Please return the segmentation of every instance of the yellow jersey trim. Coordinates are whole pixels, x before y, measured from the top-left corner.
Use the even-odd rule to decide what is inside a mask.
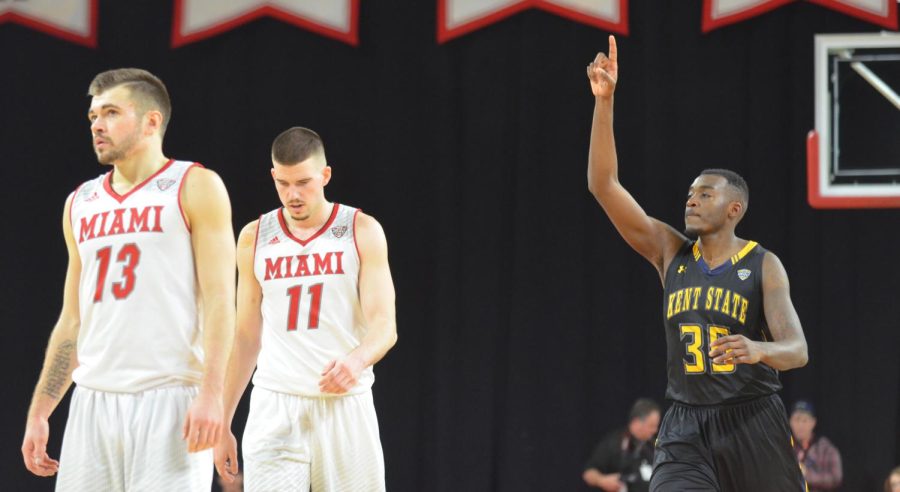
[[[751,240],[737,253],[730,258],[732,265],[737,263],[753,250],[758,244],[757,242]],[[692,249],[692,253],[695,261],[699,261],[701,257],[701,252],[699,248],[698,242],[694,242]]]
[[[758,243],[754,241],[748,241],[747,245],[739,252],[735,255],[731,257],[732,264],[736,264],[738,262],[748,254],[756,247]]]

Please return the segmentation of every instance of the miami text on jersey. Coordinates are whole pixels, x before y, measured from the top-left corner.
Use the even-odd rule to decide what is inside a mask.
[[[308,255],[285,256],[274,258],[265,258],[266,269],[264,280],[278,279],[316,275],[327,275],[344,274],[342,259],[343,251],[329,252],[322,255],[315,253]]]
[[[81,217],[78,243],[92,239],[115,235],[127,234],[139,232],[151,232],[162,233],[161,218],[164,205],[139,207],[121,208],[105,211],[95,214],[89,218]]]

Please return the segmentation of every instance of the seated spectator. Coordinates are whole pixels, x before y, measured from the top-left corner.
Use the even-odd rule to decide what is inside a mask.
[[[649,492],[649,482],[651,477],[654,447],[651,440],[658,430],[660,419],[660,408],[654,401],[647,399],[638,399],[629,412],[627,427],[612,432],[599,442],[586,465],[583,478],[587,485],[608,492]]]
[[[794,449],[804,475],[807,481],[809,492],[815,492],[836,490],[841,484],[843,477],[841,457],[839,451],[826,437],[817,435],[813,432],[817,423],[813,405],[809,401],[801,400],[793,404],[790,423],[794,441]]]

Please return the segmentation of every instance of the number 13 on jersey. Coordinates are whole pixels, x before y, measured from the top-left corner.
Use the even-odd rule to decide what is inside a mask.
[[[728,327],[713,325],[708,325],[706,330],[708,342],[704,347],[704,329],[698,324],[681,324],[680,329],[680,339],[686,342],[686,358],[684,362],[684,369],[686,374],[705,374],[707,365],[711,366],[711,374],[727,374],[735,372],[735,364],[715,364],[708,360],[707,354],[709,345],[720,337],[729,335],[730,331]]]

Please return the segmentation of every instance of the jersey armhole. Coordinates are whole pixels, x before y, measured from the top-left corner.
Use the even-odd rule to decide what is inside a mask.
[[[662,279],[663,289],[665,289],[667,281],[669,277],[669,271],[677,261],[694,243],[692,240],[687,239],[680,245],[675,254],[663,270],[663,277]]]
[[[204,166],[198,162],[194,162],[186,169],[182,176],[177,195],[177,199],[179,210],[179,212],[188,233],[191,233],[191,227],[184,211],[182,200],[182,193],[185,182],[188,174],[192,169],[197,168],[204,168]]]
[[[357,217],[361,210],[357,208],[354,213],[352,226],[353,228],[353,234],[354,244],[357,254],[358,263],[361,265],[361,256],[358,244],[357,237],[357,230],[356,226],[357,222]]]
[[[73,212],[75,204],[76,198],[78,195],[78,193],[85,183],[82,183],[70,194],[71,200],[69,204],[68,216],[70,224],[70,227],[74,234],[74,230]]]
[[[255,236],[253,250],[253,262],[255,267],[256,257],[256,253],[257,249],[260,230],[263,218],[265,214],[261,214],[257,221],[257,230]]]

